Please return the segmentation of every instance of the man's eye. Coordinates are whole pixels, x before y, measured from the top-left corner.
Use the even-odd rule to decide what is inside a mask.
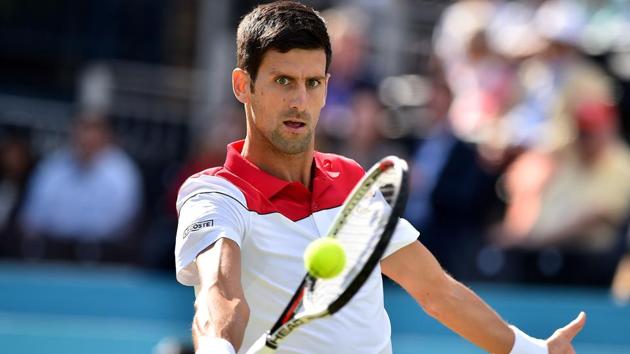
[[[308,87],[314,88],[319,86],[320,85],[320,81],[315,79],[310,79],[312,80],[308,80],[307,83]]]
[[[285,85],[289,84],[289,79],[285,77],[280,77],[276,79],[276,82],[279,84],[284,86]]]

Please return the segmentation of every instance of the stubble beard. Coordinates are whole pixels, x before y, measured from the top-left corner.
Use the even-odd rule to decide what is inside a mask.
[[[289,139],[282,135],[280,129],[276,129],[271,132],[270,140],[271,144],[279,151],[285,154],[293,155],[303,153],[310,149],[313,136],[313,131],[309,130],[305,135],[300,137],[296,137],[293,139]]]

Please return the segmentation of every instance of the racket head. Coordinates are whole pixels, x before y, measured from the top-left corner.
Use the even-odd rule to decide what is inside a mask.
[[[394,156],[387,156],[370,168],[347,197],[328,231],[327,237],[333,237],[340,241],[346,253],[346,265],[340,275],[331,279],[316,279],[307,273],[294,295],[277,321],[266,335],[265,347],[274,348],[298,327],[315,319],[332,315],[349,302],[373,272],[389,244],[399,219],[405,208],[408,192],[408,169],[406,161]]]
[[[317,279],[307,275],[303,303],[304,311],[310,313],[326,312],[332,315],[349,302],[369,277],[376,267],[390,242],[400,217],[406,205],[408,193],[408,169],[406,161],[394,156],[387,156],[370,168],[348,196],[329,230],[328,237],[335,237],[342,245],[346,254],[346,266],[339,276],[329,279]]]

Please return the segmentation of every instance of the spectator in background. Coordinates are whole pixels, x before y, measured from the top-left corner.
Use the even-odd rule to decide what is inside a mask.
[[[430,66],[431,81],[428,105],[429,130],[420,141],[415,152],[410,160],[411,170],[411,191],[406,211],[406,218],[422,231],[421,240],[434,254],[445,268],[456,277],[470,280],[476,276],[474,260],[481,243],[489,212],[493,208],[495,176],[492,171],[481,165],[474,145],[458,138],[453,131],[450,109],[453,101],[453,94],[438,61],[435,57]]]
[[[3,137],[0,146],[0,257],[12,257],[18,254],[20,238],[17,229],[17,215],[20,209],[24,199],[24,194],[34,163],[34,157],[32,154],[30,143],[25,135],[19,132],[13,131],[7,131],[8,136]]]
[[[612,95],[612,85],[609,77],[595,64],[587,59],[579,50],[579,45],[586,18],[585,10],[576,1],[550,0],[540,6],[531,21],[532,32],[538,35],[544,42],[539,51],[521,64],[518,76],[522,92],[522,97],[519,103],[505,115],[505,134],[510,145],[517,146],[527,149],[536,149],[550,151],[563,148],[575,138],[576,128],[571,111],[577,103],[587,97],[597,97],[603,100],[609,100]]]
[[[389,117],[386,113],[382,104],[373,90],[365,89],[359,89],[354,93],[349,106],[353,121],[353,131],[351,136],[344,140],[342,145],[335,150],[336,153],[340,153],[352,158],[362,166],[368,167],[372,165],[382,158],[388,155],[395,155],[406,159],[407,152],[399,143],[392,139],[386,137],[385,132]]]
[[[370,166],[384,156],[393,154],[404,157],[406,151],[395,142],[386,138],[383,132],[387,122],[387,116],[376,92],[376,81],[368,67],[367,59],[369,44],[365,35],[369,19],[359,8],[340,7],[328,10],[323,13],[328,25],[332,48],[335,54],[330,67],[331,79],[329,83],[326,104],[322,112],[318,128],[317,145],[319,150],[343,154],[355,160],[365,168]]]
[[[337,151],[344,146],[347,139],[352,135],[358,124],[353,109],[353,98],[358,90],[373,91],[376,85],[366,69],[365,57],[367,46],[365,32],[367,17],[360,9],[352,8],[332,8],[322,13],[329,27],[331,43],[335,56],[330,65],[331,76],[335,79],[330,80],[326,105],[322,112],[317,143],[321,150]]]
[[[456,1],[446,8],[434,32],[433,47],[436,55],[444,65],[444,74],[453,92],[453,100],[449,112],[453,132],[462,140],[476,144],[479,155],[487,166],[496,169],[503,168],[514,152],[506,140],[504,117],[520,100],[520,93],[517,74],[520,61],[538,47],[528,39],[532,37],[530,24],[534,11],[532,7],[519,2],[501,2],[485,0]]]
[[[545,271],[542,259],[538,261],[543,275],[556,276],[562,281],[604,285],[609,285],[620,251],[619,231],[630,212],[630,149],[619,139],[616,109],[610,103],[590,97],[583,97],[572,113],[578,132],[576,140],[564,149],[553,153],[529,152],[520,156],[508,169],[505,182],[509,203],[498,242],[506,246],[514,246],[537,250],[558,250],[562,253],[555,256],[557,265]]]
[[[132,229],[141,205],[141,179],[137,167],[127,154],[113,143],[108,120],[101,112],[80,112],[73,124],[71,145],[49,155],[37,166],[27,192],[27,196],[20,218],[26,241],[22,248],[25,257],[39,257],[59,259],[74,259],[90,261],[115,261],[124,260],[129,244]]]

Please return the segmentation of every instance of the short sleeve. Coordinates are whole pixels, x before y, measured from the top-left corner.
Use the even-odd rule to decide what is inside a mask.
[[[198,284],[199,280],[195,260],[199,253],[221,238],[227,238],[237,243],[240,247],[245,236],[248,225],[248,213],[244,203],[244,198],[238,190],[228,182],[218,177],[204,176],[189,179],[182,187],[179,194],[177,205],[179,216],[175,249],[176,277],[180,283],[190,286]]]
[[[383,259],[390,255],[394,253],[398,250],[410,244],[418,239],[420,232],[414,228],[406,219],[400,218],[393,235],[391,241],[381,259]]]

